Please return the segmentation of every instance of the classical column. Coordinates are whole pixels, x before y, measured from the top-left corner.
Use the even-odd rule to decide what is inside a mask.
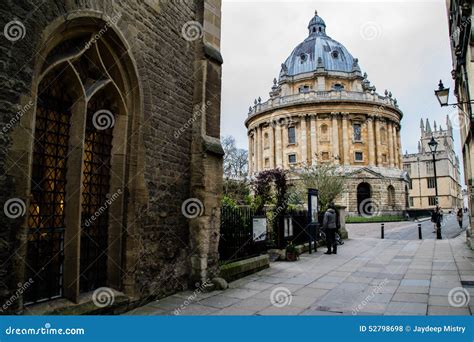
[[[259,125],[258,128],[258,159],[259,171],[261,171],[264,169],[263,156],[263,129],[262,125]]]
[[[350,134],[348,128],[348,113],[343,113],[342,116],[342,133],[343,153],[343,161],[344,165],[348,165],[350,164],[349,145]]]
[[[253,150],[254,146],[252,139],[253,135],[251,131],[249,131],[248,138],[248,144],[249,148],[248,155],[248,167],[249,175],[252,175],[253,171]]]
[[[254,128],[253,137],[253,171],[254,173],[258,172],[258,131],[257,127]]]
[[[275,157],[276,167],[280,167],[281,168],[283,167],[282,160],[282,152],[283,148],[282,139],[282,126],[277,122],[279,121],[275,121],[275,149]]]
[[[306,119],[306,115],[302,115],[301,117],[300,115],[300,142],[299,147],[301,158],[301,162],[305,164],[306,164],[308,159],[307,154],[307,138]]]
[[[274,133],[274,129],[272,124],[270,122],[269,129],[269,139],[270,157],[270,168],[275,168],[275,150]]]
[[[317,165],[317,117],[315,116],[310,116],[310,139],[311,145],[310,143],[311,149],[311,165]]]
[[[375,137],[376,143],[375,141],[375,146],[374,150],[376,151],[376,162],[377,166],[381,166],[382,164],[381,146],[380,131],[380,121],[378,117],[374,117],[375,123]]]
[[[390,167],[394,167],[394,154],[393,150],[394,144],[392,124],[393,123],[389,122],[387,124],[387,131],[389,147],[389,163]]]
[[[340,163],[340,159],[336,159],[336,156],[340,158],[339,149],[338,125],[338,123],[337,119],[338,113],[333,112],[332,114],[331,112],[332,118],[332,138],[331,142],[332,146],[332,151],[335,164],[339,164]]]
[[[372,115],[367,117],[368,137],[368,150],[369,162],[369,166],[374,166],[375,164],[375,153],[374,134],[373,123],[373,119]]]
[[[399,164],[398,166],[401,170],[402,168],[402,149],[401,144],[400,129],[400,125],[397,130],[397,134],[398,152]]]

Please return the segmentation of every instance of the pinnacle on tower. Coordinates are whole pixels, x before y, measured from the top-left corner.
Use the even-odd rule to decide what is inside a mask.
[[[420,120],[420,125],[421,133],[423,136],[424,132],[424,123],[422,117]]]
[[[426,122],[426,132],[428,133],[432,133],[431,127],[429,121],[427,117]]]

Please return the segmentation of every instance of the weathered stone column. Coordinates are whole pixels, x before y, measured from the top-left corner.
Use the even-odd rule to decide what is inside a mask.
[[[348,114],[350,113],[342,113],[342,133],[343,153],[343,164],[345,165],[349,165],[350,163],[349,146],[349,142],[350,136],[349,138],[348,123]]]
[[[275,168],[275,148],[274,129],[272,124],[270,121],[269,130],[269,139],[270,157],[270,168]]]
[[[367,118],[368,136],[368,144],[369,166],[374,166],[375,164],[375,153],[374,136],[373,121],[373,117],[369,115]]]
[[[388,143],[389,149],[389,163],[390,167],[394,167],[394,152],[393,150],[394,144],[392,124],[393,123],[389,122],[388,121],[387,126]]]
[[[382,164],[382,160],[381,151],[380,146],[381,148],[380,128],[380,121],[378,117],[374,117],[375,123],[375,147],[374,149],[376,153],[376,160],[377,166],[381,166]]]
[[[282,142],[282,126],[280,125],[275,121],[275,157],[276,167],[280,167],[281,168],[283,167],[282,162],[282,151],[283,147]]]
[[[222,65],[223,61],[220,52],[220,30],[215,23],[220,21],[221,6],[219,2],[206,2],[206,6],[202,3],[198,4],[196,12],[196,20],[202,23],[204,30],[203,39],[195,41],[195,48],[196,58],[194,76],[194,105],[201,109],[201,119],[193,121],[191,149],[191,163],[190,197],[200,200],[203,205],[202,215],[195,218],[189,219],[190,259],[190,273],[189,282],[192,287],[198,282],[203,283],[219,274],[219,255],[218,251],[220,223],[220,212],[223,183],[223,158],[224,152],[220,143],[220,121]]]
[[[256,126],[253,130],[253,163],[254,161],[253,172],[255,173],[259,171],[258,166],[258,132]]]
[[[308,159],[307,154],[307,138],[306,119],[306,115],[302,115],[301,117],[300,115],[300,144],[299,148],[301,156],[301,161],[306,164]]]
[[[311,145],[310,143],[311,149],[311,164],[313,165],[317,165],[317,152],[318,154],[317,147],[317,117],[315,116],[310,116],[310,139]]]
[[[337,119],[338,113],[334,112],[332,114],[331,112],[332,118],[332,126],[331,124],[332,130],[332,138],[331,142],[332,146],[332,151],[335,165],[336,164],[340,164],[339,141],[338,130],[338,123]],[[339,159],[336,159],[336,157],[339,157]]]

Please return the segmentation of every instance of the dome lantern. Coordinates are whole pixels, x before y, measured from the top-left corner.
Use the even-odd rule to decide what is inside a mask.
[[[309,34],[310,36],[315,35],[326,35],[325,28],[326,30],[326,25],[324,21],[321,17],[318,16],[317,11],[315,11],[315,15],[311,20],[308,25]]]

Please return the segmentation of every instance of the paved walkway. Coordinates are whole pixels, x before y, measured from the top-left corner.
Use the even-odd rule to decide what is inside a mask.
[[[144,315],[172,315],[178,313],[182,315],[381,315],[469,315],[474,312],[474,299],[470,300],[474,293],[474,287],[461,287],[461,281],[471,281],[474,285],[474,252],[467,248],[465,242],[465,233],[453,239],[435,240],[384,240],[373,238],[356,238],[348,240],[338,251],[338,255],[324,255],[325,248],[320,248],[316,254],[303,254],[298,262],[273,262],[270,268],[230,283],[230,288],[226,290],[203,293],[188,291],[176,294],[131,311],[127,314]]]

